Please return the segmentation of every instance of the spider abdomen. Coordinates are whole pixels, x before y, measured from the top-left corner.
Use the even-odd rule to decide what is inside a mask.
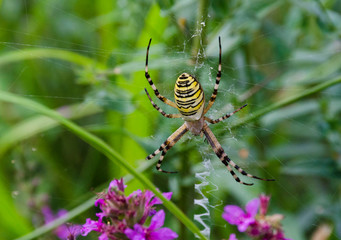
[[[202,116],[204,107],[204,93],[200,84],[194,77],[186,73],[182,73],[176,81],[174,91],[175,101],[177,108],[183,117],[184,121],[195,121],[199,120]]]

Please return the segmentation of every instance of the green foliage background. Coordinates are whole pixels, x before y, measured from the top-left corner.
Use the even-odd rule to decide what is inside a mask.
[[[202,158],[210,158],[213,169],[209,178],[210,186],[205,190],[210,202],[211,239],[226,238],[237,229],[228,225],[221,217],[224,204],[237,204],[241,206],[261,193],[271,194],[270,214],[279,213],[286,215],[283,224],[286,235],[295,240],[310,239],[325,226],[331,230],[330,239],[341,239],[341,206],[340,202],[341,147],[341,52],[341,1],[334,0],[316,1],[273,0],[233,1],[186,1],[68,0],[2,0],[0,5],[0,104],[0,239],[14,239],[38,229],[42,230],[39,239],[54,239],[53,235],[40,228],[42,224],[41,207],[47,203],[56,211],[62,208],[77,209],[71,222],[84,223],[86,218],[95,216],[91,198],[105,187],[110,180],[128,175],[131,171],[118,162],[108,161],[108,155],[97,146],[76,133],[75,128],[50,115],[27,107],[33,101],[52,109],[103,140],[127,163],[136,168],[160,190],[174,192],[172,200],[190,220],[203,210],[194,207],[193,198],[201,198],[194,192],[195,173],[202,171]],[[149,60],[150,74],[161,92],[172,100],[174,82],[181,72],[194,73],[203,85],[207,98],[213,89],[218,59],[218,35],[222,38],[223,58],[223,76],[217,101],[208,115],[216,118],[246,103],[248,107],[230,119],[211,128],[232,160],[252,174],[263,177],[276,178],[276,182],[252,181],[256,184],[250,187],[237,184],[202,138],[187,136],[166,155],[164,169],[177,169],[180,174],[166,175],[155,172],[153,162],[147,162],[143,159],[158,147],[183,122],[178,119],[164,119],[151,105],[144,93],[144,88],[151,90],[144,76],[145,53],[149,38],[153,38]],[[193,234],[173,214],[175,210],[170,207],[165,224],[180,234],[179,239],[194,239]],[[127,192],[146,187],[144,180],[134,173]],[[176,112],[153,97],[166,112]],[[16,104],[4,92],[13,93],[19,99]],[[241,234],[238,239],[248,239]]]

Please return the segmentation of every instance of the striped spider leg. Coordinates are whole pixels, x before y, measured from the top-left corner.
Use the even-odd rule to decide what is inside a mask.
[[[149,160],[153,158],[156,155],[161,152],[161,155],[156,165],[157,172],[158,171],[166,173],[178,173],[175,171],[166,171],[162,169],[161,170],[161,165],[164,158],[168,150],[172,148],[175,144],[176,142],[180,140],[183,135],[188,131],[188,127],[187,129],[186,124],[184,124],[179,128],[169,137],[167,139],[164,143],[162,143],[160,147],[151,154],[146,157],[147,160]]]
[[[177,114],[167,114],[154,102],[146,89],[144,89],[153,107],[165,117],[170,118],[181,118],[184,120],[184,124],[179,128],[156,150],[151,154],[146,157],[147,161],[151,159],[161,152],[161,155],[155,169],[161,172],[170,173],[176,173],[173,172],[162,170],[161,165],[166,154],[181,138],[186,133],[189,131],[194,135],[205,135],[214,152],[237,182],[246,185],[253,185],[253,183],[244,183],[235,173],[233,168],[241,174],[250,178],[267,181],[273,181],[273,179],[266,179],[257,177],[246,172],[230,159],[205,121],[214,124],[218,123],[230,117],[248,105],[246,104],[232,112],[214,120],[205,116],[204,116],[214,103],[217,96],[221,75],[221,40],[219,36],[219,63],[214,90],[205,109],[205,101],[203,89],[195,77],[186,73],[182,73],[175,82],[174,93],[175,103],[161,95],[148,74],[148,58],[151,39],[150,40],[147,49],[146,59],[145,76],[157,97],[162,101],[167,104],[178,109],[179,113]]]
[[[253,185],[253,183],[246,183],[240,180],[239,178],[231,168],[230,166],[231,166],[237,170],[238,172],[247,177],[265,181],[274,181],[274,179],[266,179],[255,176],[248,173],[241,168],[229,158],[211,130],[206,123],[205,123],[203,127],[203,134],[204,132],[206,138],[217,156],[226,167],[235,180],[240,183],[246,185]]]
[[[147,49],[146,57],[145,72],[145,76],[147,80],[152,88],[155,94],[160,100],[169,105],[175,108],[177,108],[175,103],[165,97],[161,95],[156,87],[153,82],[148,72],[148,62],[149,50],[152,39],[150,39]]]
[[[219,85],[221,78],[221,71],[222,67],[221,60],[221,40],[219,36],[219,59],[218,70],[216,78],[216,80],[213,92],[208,103],[208,104],[205,109],[203,114],[205,115],[212,106],[214,104],[218,91]]]

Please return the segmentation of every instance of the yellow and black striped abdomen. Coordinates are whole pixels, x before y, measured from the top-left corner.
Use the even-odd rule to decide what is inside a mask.
[[[203,111],[204,107],[204,93],[200,84],[194,77],[186,73],[182,73],[176,81],[174,90],[175,102],[180,113],[182,114],[185,121],[192,121],[199,120],[202,116]]]

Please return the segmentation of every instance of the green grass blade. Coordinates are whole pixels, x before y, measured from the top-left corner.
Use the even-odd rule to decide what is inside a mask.
[[[235,128],[245,124],[254,120],[266,114],[282,107],[286,106],[299,100],[306,97],[319,92],[327,88],[337,84],[341,83],[341,76],[337,77],[329,80],[319,84],[306,90],[301,93],[296,95],[297,96],[290,97],[281,101],[279,101],[271,105],[260,110],[253,114],[248,117],[242,119],[231,126],[231,128]]]
[[[58,49],[53,49],[45,48],[41,49],[37,48],[33,48],[31,49],[26,49],[8,52],[0,56],[0,66],[11,63],[31,59],[42,59],[49,58],[62,60],[85,66],[93,66],[99,68],[103,68],[105,67],[92,59],[82,55],[69,51]]]

